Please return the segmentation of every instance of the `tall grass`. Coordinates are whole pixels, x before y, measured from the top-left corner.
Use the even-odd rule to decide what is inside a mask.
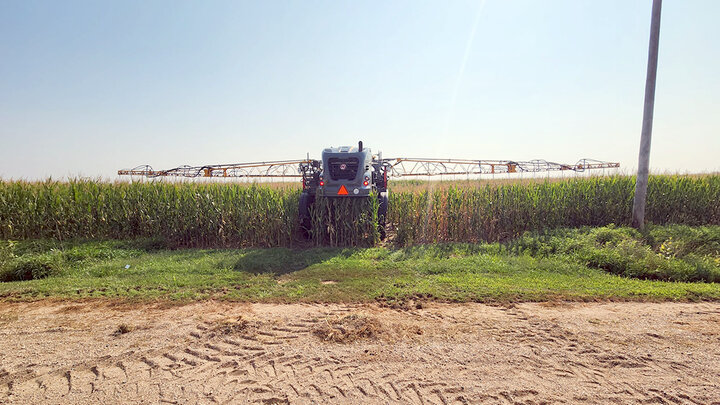
[[[295,187],[273,187],[241,184],[155,183],[112,183],[89,180],[75,180],[68,182],[47,181],[43,182],[0,181],[0,239],[8,240],[46,238],[61,240],[78,238],[103,239],[159,238],[174,247],[244,247],[293,246],[300,239],[297,224],[299,190]],[[629,224],[634,182],[632,177],[614,176],[561,181],[514,184],[503,183],[429,189],[421,184],[391,194],[388,222],[395,232],[395,242],[400,245],[452,241],[497,241],[515,237],[526,231],[566,227],[593,226]],[[657,224],[675,223],[693,225],[720,224],[720,175],[703,176],[652,176],[649,182],[647,220]],[[313,210],[312,242],[317,245],[371,245],[377,242],[376,201],[363,199],[320,199]]]

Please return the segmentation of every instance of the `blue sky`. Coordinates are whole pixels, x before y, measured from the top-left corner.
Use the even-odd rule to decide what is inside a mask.
[[[0,9],[0,178],[34,178],[80,176],[115,178],[116,170],[148,163],[157,168],[218,163],[314,157],[325,147],[363,142],[388,157],[395,156],[526,160],[537,158],[572,163],[582,156],[620,162],[627,173],[636,167],[641,124],[651,0],[377,1],[58,1],[3,0]],[[665,0],[663,8],[651,169],[662,172],[720,171],[720,105],[719,1]]]

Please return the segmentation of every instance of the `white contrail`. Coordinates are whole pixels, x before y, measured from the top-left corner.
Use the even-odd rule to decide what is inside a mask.
[[[448,135],[450,125],[454,117],[454,112],[455,108],[460,85],[466,68],[476,31],[480,21],[481,14],[487,0],[481,0],[468,39],[453,90],[449,109],[446,115],[445,126],[444,125],[443,138]]]

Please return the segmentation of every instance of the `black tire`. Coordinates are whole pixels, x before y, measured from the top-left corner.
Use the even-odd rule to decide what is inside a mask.
[[[311,217],[310,212],[310,208],[314,202],[315,196],[305,192],[302,192],[299,199],[298,212],[299,228],[302,236],[307,240],[310,236],[310,232],[312,225]]]
[[[378,230],[380,235],[380,239],[383,240],[386,238],[386,219],[388,210],[389,202],[389,191],[379,192],[378,199]]]

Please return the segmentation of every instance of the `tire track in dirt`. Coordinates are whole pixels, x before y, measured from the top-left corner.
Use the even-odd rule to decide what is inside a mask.
[[[624,381],[617,381],[610,377],[614,374],[628,373],[632,370],[642,370],[642,375],[650,378],[654,375],[679,374],[689,370],[688,366],[680,362],[663,360],[647,356],[640,356],[613,352],[608,350],[601,350],[579,338],[576,333],[551,320],[543,319],[513,306],[503,309],[507,314],[518,321],[513,332],[519,341],[528,344],[536,356],[530,360],[536,369],[548,371],[559,377],[570,378],[590,387],[604,387],[607,394],[593,397],[592,401],[623,403],[637,402],[667,404],[703,403],[701,399],[694,399],[687,395],[674,389],[664,391]],[[720,385],[714,385],[712,379],[700,379],[700,383],[717,390],[720,396]],[[575,400],[584,402],[590,398],[577,396]],[[540,352],[539,348],[551,348]]]
[[[422,404],[463,402],[463,396],[452,396],[465,389],[429,379],[411,378],[394,373],[387,373],[377,378],[378,366],[357,361],[351,361],[335,356],[327,358],[300,353],[288,354],[282,348],[302,336],[309,338],[315,325],[326,317],[346,315],[352,311],[349,307],[320,313],[318,317],[304,318],[283,326],[269,325],[256,330],[254,335],[212,336],[209,324],[199,324],[196,332],[190,332],[183,345],[174,345],[160,350],[128,352],[118,356],[99,358],[40,375],[6,375],[0,382],[11,381],[7,394],[11,402],[70,400],[83,398],[92,402],[130,398],[141,393],[143,399],[155,398],[160,401],[174,403],[189,402],[226,403],[240,401],[263,403],[281,403],[315,401],[399,401]],[[184,384],[200,383],[203,392],[188,392],[182,389]]]
[[[445,306],[406,310],[391,310],[377,307],[304,305],[288,316],[268,313],[226,324],[227,314],[181,323],[188,326],[159,345],[137,344],[113,354],[77,356],[81,360],[60,366],[47,365],[0,368],[0,403],[71,403],[126,402],[179,403],[349,403],[472,404],[611,403],[705,404],[720,400],[720,390],[715,382],[720,373],[717,368],[701,371],[674,357],[628,350],[593,327],[580,329],[563,320],[561,310],[549,317],[527,305],[515,307]],[[349,344],[324,342],[312,332],[325,321],[359,313],[378,317],[394,338],[373,339]],[[649,347],[672,346],[667,334],[653,331],[641,335],[633,334],[626,338],[639,339]],[[717,317],[714,307],[688,314],[688,327],[697,327],[696,317]],[[720,355],[708,353],[707,365]],[[419,324],[423,329],[423,335],[412,335]],[[117,342],[132,338],[133,334],[117,338]],[[160,329],[149,336],[163,337]]]

